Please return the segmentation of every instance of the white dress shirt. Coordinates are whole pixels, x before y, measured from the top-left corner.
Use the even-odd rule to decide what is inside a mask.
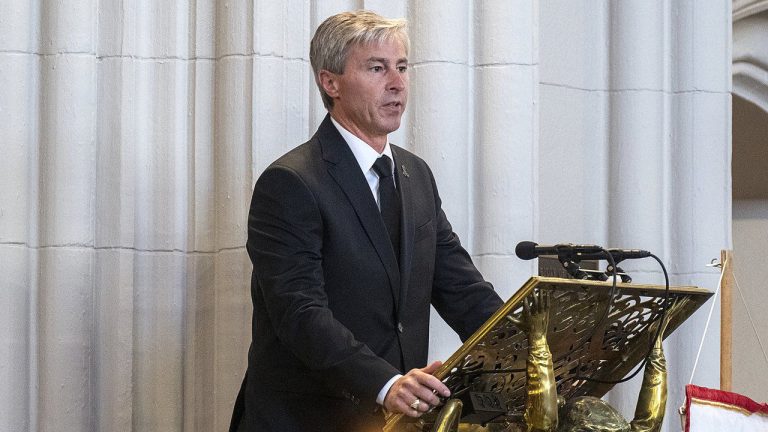
[[[377,205],[379,205],[379,196],[378,192],[379,178],[373,169],[373,165],[378,158],[383,155],[387,155],[393,162],[392,166],[394,179],[394,160],[389,142],[386,143],[383,152],[379,153],[358,137],[347,130],[331,117],[332,122],[347,143],[363,173],[367,181]]]

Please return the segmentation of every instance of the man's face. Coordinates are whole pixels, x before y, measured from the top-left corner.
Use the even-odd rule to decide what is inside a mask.
[[[377,44],[359,45],[351,47],[343,74],[338,75],[325,71],[321,75],[321,80],[327,93],[334,99],[334,106],[331,112],[334,118],[348,130],[365,141],[378,151],[383,150],[387,134],[398,129],[406,105],[408,89],[408,66],[404,46],[399,40],[393,38]]]

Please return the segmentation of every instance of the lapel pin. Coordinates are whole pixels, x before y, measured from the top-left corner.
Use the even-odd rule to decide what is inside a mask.
[[[405,165],[401,165],[402,173],[407,179],[409,177],[409,173],[407,172],[406,167]]]

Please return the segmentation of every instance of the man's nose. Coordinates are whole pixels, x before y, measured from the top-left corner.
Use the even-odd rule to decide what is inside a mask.
[[[391,90],[401,91],[405,89],[407,85],[407,72],[401,72],[395,68],[389,73],[390,77],[388,85],[388,89]]]

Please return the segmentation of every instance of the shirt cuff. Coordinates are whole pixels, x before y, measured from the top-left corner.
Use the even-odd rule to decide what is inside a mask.
[[[396,381],[404,375],[399,374],[392,377],[383,387],[378,394],[376,399],[376,403],[383,406],[385,398],[389,390]]]

